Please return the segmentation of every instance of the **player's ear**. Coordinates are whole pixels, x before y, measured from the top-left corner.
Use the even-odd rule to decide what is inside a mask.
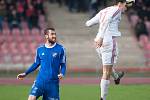
[[[46,40],[48,37],[48,35],[45,35]]]

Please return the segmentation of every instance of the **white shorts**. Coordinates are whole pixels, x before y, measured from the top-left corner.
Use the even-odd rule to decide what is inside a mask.
[[[98,48],[96,48],[96,50],[98,54],[99,57],[102,58],[102,64],[105,65],[112,65],[116,63],[117,61],[118,53],[118,49],[117,44],[114,38],[113,41],[109,43],[103,43],[102,47]]]

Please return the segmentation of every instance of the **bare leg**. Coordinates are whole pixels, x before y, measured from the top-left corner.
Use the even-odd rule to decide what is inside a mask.
[[[30,95],[29,94],[28,100],[36,100],[36,96]]]

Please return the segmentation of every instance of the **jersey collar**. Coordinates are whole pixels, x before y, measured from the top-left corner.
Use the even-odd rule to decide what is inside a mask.
[[[50,46],[47,44],[45,44],[45,47],[48,48],[52,48],[57,44],[55,43],[51,46]]]

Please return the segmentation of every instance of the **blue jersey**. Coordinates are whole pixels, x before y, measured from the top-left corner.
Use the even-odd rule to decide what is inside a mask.
[[[58,80],[58,74],[60,74],[60,73],[64,75],[65,75],[66,69],[66,56],[64,47],[57,43],[56,42],[52,48],[48,48],[43,45],[37,48],[36,54],[35,61],[25,73],[28,74],[35,70],[36,69],[40,66],[40,67],[37,77],[36,81],[43,81]]]

